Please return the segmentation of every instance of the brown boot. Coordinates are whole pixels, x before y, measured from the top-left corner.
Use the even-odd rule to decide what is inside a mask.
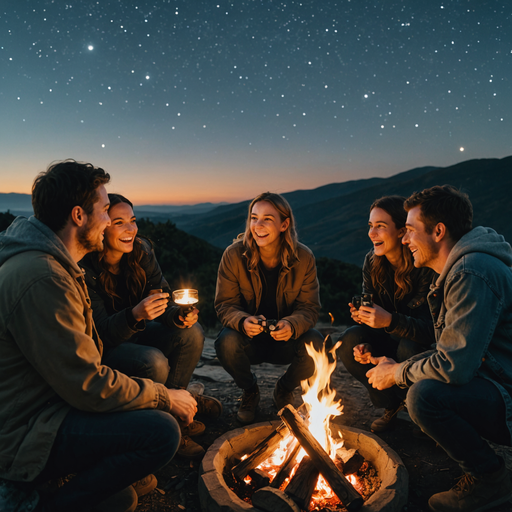
[[[255,419],[256,414],[256,410],[260,400],[260,396],[259,389],[257,385],[256,384],[250,392],[244,389],[243,393],[240,406],[237,414],[237,418],[242,424],[246,424],[253,423]]]
[[[405,407],[403,403],[397,407],[389,409],[385,409],[385,412],[383,416],[374,420],[371,426],[371,431],[375,433],[376,432],[381,432],[386,431],[391,429],[395,426],[397,419],[397,413]]]
[[[144,496],[155,489],[158,483],[156,478],[153,474],[149,474],[149,475],[142,479],[132,484],[132,486],[137,494],[138,497]]]
[[[276,384],[273,394],[273,401],[278,410],[279,411],[287,405],[293,403],[293,392],[286,389],[281,383],[281,379],[279,379]]]
[[[182,436],[184,435],[191,437],[199,436],[205,432],[205,426],[202,422],[195,420],[191,421],[193,422],[187,426],[184,425],[182,421],[178,420]]]
[[[198,395],[191,393],[197,403],[197,414],[205,415],[211,418],[217,418],[221,416],[223,408],[221,402],[217,399],[213,397],[204,395]]]
[[[509,473],[503,461],[501,461],[501,467],[496,471],[492,473],[479,475],[474,477],[468,474],[463,475],[451,490],[433,495],[429,500],[429,507],[432,512],[484,512],[508,501],[512,498],[512,481]]]
[[[199,445],[192,440],[189,436],[185,435],[181,437],[181,441],[177,452],[179,456],[184,458],[193,460],[202,458],[204,456],[205,452],[204,448]]]

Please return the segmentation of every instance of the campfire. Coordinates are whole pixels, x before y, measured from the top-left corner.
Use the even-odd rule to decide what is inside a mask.
[[[303,403],[297,411],[290,404],[278,412],[281,422],[255,425],[226,434],[210,447],[202,463],[199,489],[203,510],[285,512],[345,510],[396,510],[388,506],[392,500],[403,507],[407,494],[407,474],[399,457],[387,447],[383,448],[376,436],[353,429],[344,428],[330,421],[342,414],[343,407],[330,386],[330,378],[336,366],[335,352],[339,343],[329,350],[315,351],[311,344],[305,347],[315,362],[315,373],[309,380],[302,382]],[[380,497],[385,508],[381,508],[374,496],[379,495],[379,484],[384,493]],[[372,481],[370,485],[362,480],[364,472]],[[377,479],[376,472],[386,472]]]
[[[279,412],[282,422],[249,456],[244,456],[242,461],[233,468],[232,472],[235,482],[244,482],[252,491],[252,503],[262,510],[271,512],[276,509],[294,511],[298,507],[302,510],[309,510],[311,500],[313,505],[323,506],[334,502],[341,503],[349,510],[358,510],[363,505],[363,498],[353,486],[359,482],[353,474],[347,479],[341,470],[345,462],[354,457],[343,446],[343,438],[333,438],[330,426],[331,419],[342,414],[343,405],[336,398],[336,392],[330,388],[330,378],[336,366],[335,352],[340,343],[328,350],[316,351],[311,344],[305,346],[308,353],[315,363],[315,374],[308,380],[302,382],[303,399],[302,414],[298,413],[290,404]],[[360,457],[360,465],[365,461]],[[332,461],[338,460],[338,466]]]

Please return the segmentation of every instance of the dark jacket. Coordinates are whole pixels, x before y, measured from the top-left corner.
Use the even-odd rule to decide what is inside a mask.
[[[433,321],[426,298],[433,280],[437,275],[433,270],[426,268],[413,268],[411,275],[414,289],[401,300],[397,301],[394,294],[394,274],[391,270],[386,277],[385,288],[384,292],[377,292],[373,287],[371,275],[374,253],[373,249],[366,255],[363,267],[363,293],[372,293],[374,302],[393,315],[391,325],[384,330],[388,333],[398,338],[404,338],[418,343],[424,346],[425,350],[429,349],[431,344],[435,343]]]
[[[259,272],[249,272],[247,259],[244,255],[245,248],[242,241],[236,241],[225,250],[219,267],[216,290],[215,307],[218,316],[223,326],[239,331],[243,322],[246,318],[255,314],[260,304],[262,295],[262,284]],[[316,270],[315,259],[312,253],[305,245],[298,243],[298,259],[290,263],[289,268],[281,268],[279,276],[276,295],[278,312],[278,320],[285,319],[291,324],[294,332],[293,337],[297,338],[316,325],[320,308],[319,287]]]
[[[17,481],[31,481],[44,469],[60,425],[71,407],[84,411],[99,413],[155,408],[170,411],[170,406],[167,388],[148,379],[131,378],[101,364],[102,344],[94,328],[90,301],[81,271],[60,239],[44,224],[33,217],[29,219],[18,217],[6,231],[0,234],[0,478]]]
[[[108,351],[124,342],[128,341],[135,334],[145,329],[145,319],[137,323],[133,317],[132,308],[149,295],[150,290],[159,289],[171,294],[170,288],[162,273],[150,242],[137,236],[137,240],[142,244],[143,254],[140,264],[146,274],[146,282],[141,298],[132,298],[131,305],[128,298],[119,299],[113,298],[109,295],[99,281],[99,277],[103,270],[98,261],[98,253],[91,253],[85,256],[79,263],[85,274],[85,278],[92,304],[94,322],[105,347],[105,351]],[[156,321],[172,326],[178,325],[175,321],[175,317],[179,311],[179,306],[169,305],[166,310]],[[122,279],[122,264],[121,273],[117,277]]]

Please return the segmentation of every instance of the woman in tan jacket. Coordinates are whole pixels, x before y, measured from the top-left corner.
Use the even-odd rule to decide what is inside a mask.
[[[273,396],[275,405],[280,409],[292,401],[294,388],[313,374],[314,364],[306,352],[305,343],[313,342],[318,350],[323,344],[323,336],[314,329],[320,308],[319,289],[314,256],[308,248],[298,242],[292,210],[286,199],[278,194],[267,192],[256,197],[249,206],[246,229],[224,253],[219,268],[216,291],[215,308],[223,327],[215,343],[217,355],[222,365],[243,391],[242,400],[237,416],[238,420],[245,424],[253,422],[260,397],[256,377],[251,371],[251,365],[265,362],[290,365],[285,373],[277,382]]]

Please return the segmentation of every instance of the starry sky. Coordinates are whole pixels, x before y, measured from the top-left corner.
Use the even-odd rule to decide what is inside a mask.
[[[140,0],[79,0],[3,0],[0,11],[0,192],[30,193],[33,178],[52,161],[71,158],[103,167],[113,178],[108,190],[126,194],[135,204],[188,204],[249,199],[266,190],[281,192],[317,187],[329,183],[396,174],[419,166],[447,166],[473,158],[501,158],[512,154],[512,2],[508,0],[283,0]]]

